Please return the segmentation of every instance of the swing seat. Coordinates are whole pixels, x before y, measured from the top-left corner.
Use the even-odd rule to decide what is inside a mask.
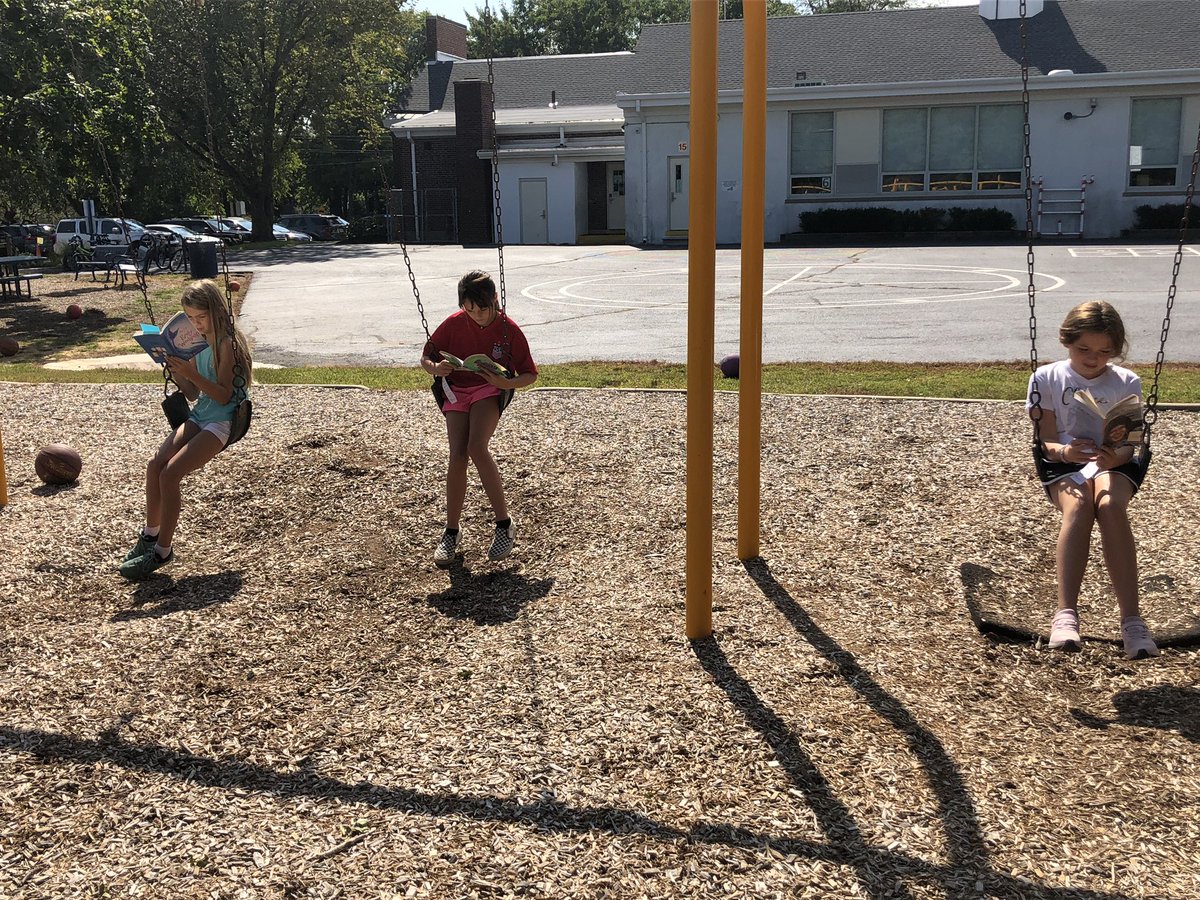
[[[1047,492],[1050,483],[1078,471],[1082,467],[1077,464],[1047,459],[1043,453],[1040,442],[1034,441],[1032,448],[1035,469],[1038,479]],[[1131,479],[1137,488],[1141,486],[1146,476],[1153,453],[1147,445],[1142,452],[1138,453],[1127,463],[1113,470]]]
[[[249,430],[251,423],[253,411],[253,404],[251,398],[245,398],[236,407],[233,414],[229,439],[223,449],[227,449],[238,441],[242,439]]]
[[[438,406],[439,410],[443,409],[446,402],[445,389],[441,378],[435,376],[431,387],[431,391]],[[499,397],[500,413],[502,414],[513,399],[515,395],[515,389],[509,389],[501,392]]]

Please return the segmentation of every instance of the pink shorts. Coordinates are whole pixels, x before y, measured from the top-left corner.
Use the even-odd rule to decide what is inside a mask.
[[[499,389],[492,385],[484,383],[473,387],[450,387],[446,393],[446,401],[442,408],[442,413],[457,412],[467,413],[472,405],[482,400],[493,397],[499,397],[502,393]],[[454,400],[450,399],[453,393]]]

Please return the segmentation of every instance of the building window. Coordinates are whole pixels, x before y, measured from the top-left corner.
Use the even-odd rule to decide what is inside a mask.
[[[1023,114],[1019,104],[995,105],[889,109],[883,115],[882,191],[886,193],[920,191],[1012,190],[1021,189],[1024,149]]]
[[[831,193],[833,185],[834,133],[834,114],[830,112],[806,113],[791,114],[791,140],[790,193],[794,195]]]
[[[1129,187],[1153,187],[1176,186],[1178,175],[1179,141],[1182,106],[1181,97],[1132,100],[1129,152]]]

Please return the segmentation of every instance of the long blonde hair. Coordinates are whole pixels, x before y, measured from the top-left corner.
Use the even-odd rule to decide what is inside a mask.
[[[235,366],[240,367],[247,386],[252,382],[252,360],[247,340],[236,324],[230,311],[226,305],[222,291],[212,279],[203,279],[191,283],[184,289],[181,300],[182,306],[206,313],[213,325],[217,338],[216,345],[212,348],[214,368],[220,371],[222,338],[228,337],[233,349]]]

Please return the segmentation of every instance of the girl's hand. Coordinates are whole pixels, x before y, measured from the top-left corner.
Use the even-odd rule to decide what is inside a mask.
[[[1114,469],[1128,462],[1132,457],[1132,448],[1127,454],[1125,446],[1117,447],[1111,447],[1106,445],[1101,447],[1098,452],[1097,463],[1102,470],[1109,470]]]
[[[477,373],[488,382],[487,383],[499,389],[504,390],[509,389],[511,379],[506,376],[500,374],[487,371],[482,371]]]
[[[194,381],[199,375],[194,360],[187,360],[174,356],[167,356],[166,359],[167,364],[173,376],[177,377],[181,377],[189,381]]]
[[[443,360],[433,363],[429,373],[435,377],[442,377],[449,376],[455,369],[448,361]]]
[[[1096,459],[1098,452],[1094,442],[1089,439],[1073,439],[1070,443],[1064,446],[1063,455],[1063,461],[1074,463],[1084,463]]]

